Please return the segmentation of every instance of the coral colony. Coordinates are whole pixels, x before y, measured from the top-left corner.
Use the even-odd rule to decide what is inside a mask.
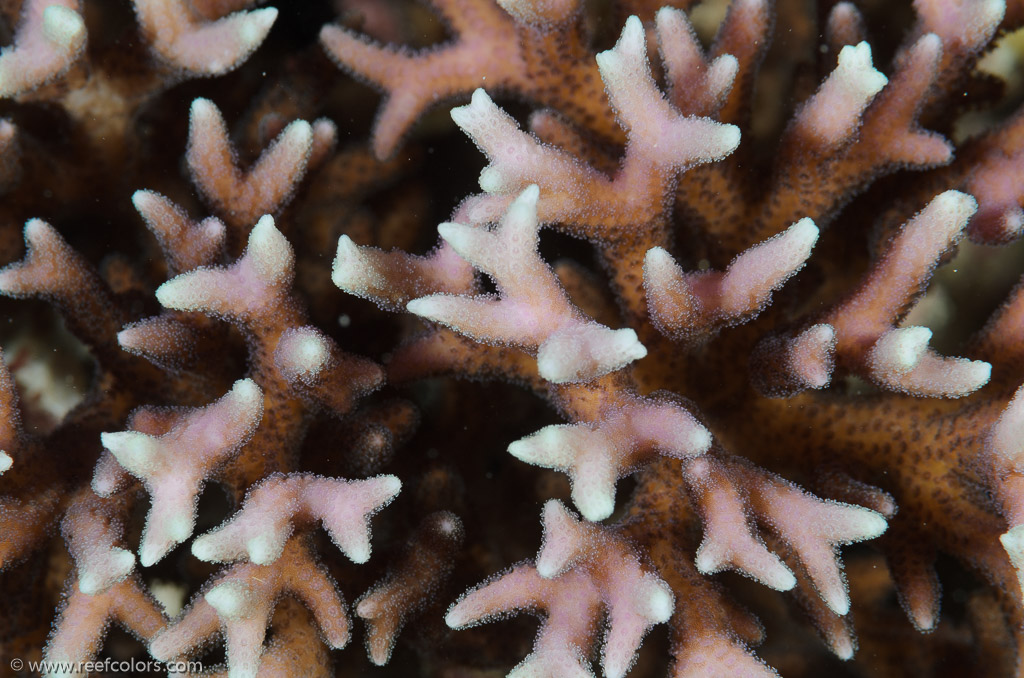
[[[1024,291],[1017,240],[1024,230],[1024,114],[1016,31],[1024,25],[1022,0],[806,1],[562,0],[354,0],[263,4],[252,0],[0,0],[0,243],[4,360],[0,388],[0,675],[114,675],[111,662],[200,660],[203,671],[230,676],[649,677],[1022,675],[1024,660]]]

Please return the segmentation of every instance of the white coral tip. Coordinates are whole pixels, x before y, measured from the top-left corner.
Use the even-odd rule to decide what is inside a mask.
[[[330,360],[330,347],[326,339],[310,327],[303,327],[287,332],[282,338],[279,347],[288,372],[298,375],[314,376],[318,374]]]
[[[215,537],[212,533],[199,536],[193,542],[191,546],[191,551],[194,557],[205,562],[219,562],[219,551],[216,545]]]
[[[277,18],[278,10],[272,7],[268,7],[250,11],[246,15],[246,19],[238,30],[239,37],[248,49],[254,48],[261,43]]]
[[[250,378],[245,378],[236,381],[233,385],[229,395],[238,402],[238,405],[247,410],[259,406],[262,402],[262,391],[255,381]]]
[[[126,550],[118,547],[113,547],[105,556],[102,562],[102,570],[90,570],[80,573],[79,582],[79,590],[86,595],[95,595],[108,589],[113,585],[125,579],[135,566],[135,555]]]
[[[300,119],[293,121],[287,125],[280,138],[280,143],[289,147],[303,148],[307,151],[311,148],[313,140],[313,127],[309,122]]]
[[[531,435],[510,444],[507,450],[511,455],[526,463],[547,468],[563,469],[569,467],[573,462],[576,456],[576,452],[572,443],[574,438],[573,433],[576,427],[564,425],[552,425],[543,428]]]
[[[347,235],[341,235],[338,241],[337,250],[332,269],[332,282],[338,287],[344,291],[352,293],[360,293],[375,285],[377,276],[362,254],[358,245]]]
[[[871,49],[867,42],[863,41],[854,46],[850,45],[844,46],[840,52],[838,59],[838,68],[843,74],[845,84],[859,95],[867,99],[873,96],[883,89],[888,82],[887,78],[873,67]]]
[[[837,584],[833,586],[826,586],[820,592],[822,598],[828,607],[836,614],[840,616],[844,616],[850,611],[850,600],[848,594],[842,585]]]
[[[945,239],[951,238],[961,231],[978,207],[976,199],[969,194],[955,190],[949,190],[937,195],[924,209],[932,219],[928,223],[945,226]]]
[[[59,5],[52,5],[43,10],[42,31],[46,38],[63,49],[72,50],[85,39],[86,29],[84,21],[80,15],[72,9]]]
[[[992,449],[1015,469],[1021,469],[1024,465],[1024,387],[1020,387],[1012,399],[1000,416],[992,430]]]
[[[591,480],[585,488],[579,489],[575,486],[572,495],[573,502],[584,518],[592,522],[599,522],[609,517],[615,509],[615,480],[613,478],[598,482]],[[580,486],[580,479],[578,475],[574,482],[576,486]]]
[[[139,562],[142,567],[149,567],[160,561],[171,547],[155,543],[153,539],[144,538],[143,542],[140,546],[139,551]]]
[[[141,477],[147,477],[155,472],[160,456],[159,445],[153,437],[134,431],[106,432],[100,434],[102,446],[109,450],[124,468],[135,475]]]
[[[707,77],[707,86],[711,94],[715,99],[724,96],[734,83],[739,67],[738,60],[733,55],[725,54],[715,59],[709,67]],[[731,126],[739,135],[739,127]],[[736,142],[738,146],[739,139],[737,136]]]
[[[470,611],[464,600],[450,607],[445,617],[445,622],[448,627],[454,629],[458,629],[473,621],[475,618]]]
[[[412,314],[432,320],[441,321],[445,316],[444,311],[449,308],[449,302],[451,295],[438,294],[412,300],[407,303],[406,308]]]
[[[204,596],[205,600],[215,609],[220,616],[230,619],[236,619],[244,617],[249,607],[250,589],[246,584],[239,582],[228,582],[212,587]]]
[[[887,530],[888,524],[884,516],[873,510],[861,507],[855,507],[857,511],[857,517],[853,524],[855,534],[854,538],[858,541],[874,539],[880,536]]]
[[[930,328],[919,326],[914,326],[891,330],[883,335],[876,343],[873,350],[873,362],[877,362],[883,369],[887,368],[898,374],[903,374],[914,368],[925,354],[932,335]]]
[[[262,534],[248,540],[246,543],[246,548],[250,561],[259,565],[268,565],[276,561],[283,551],[283,544],[278,540],[274,539],[272,535]]]
[[[471,130],[480,119],[490,115],[495,107],[492,101],[483,88],[477,88],[472,94],[470,104],[452,108],[450,114],[454,122],[462,129],[472,135]]]
[[[259,275],[268,282],[275,282],[279,280],[290,271],[293,259],[292,248],[287,240],[276,227],[273,217],[269,215],[265,215],[260,218],[250,234],[246,254],[252,261]]]
[[[639,588],[637,599],[641,614],[653,624],[664,623],[670,619],[674,608],[674,597],[668,585],[656,577],[648,576]]]
[[[508,187],[508,183],[501,171],[491,165],[482,170],[478,179],[478,183],[480,187],[485,193],[496,194],[504,192]]]
[[[1024,523],[1013,527],[1000,536],[1000,541],[1009,557],[1012,565],[1019,573],[1024,571]],[[1024,577],[1021,577],[1022,585],[1024,585]]]
[[[11,468],[13,464],[13,460],[11,456],[4,451],[0,449],[0,474],[2,474],[6,471]]]
[[[206,126],[220,119],[220,114],[219,110],[211,100],[199,97],[193,100],[190,109],[190,122],[194,125],[201,125]]]
[[[565,383],[590,380],[620,369],[632,362],[646,356],[647,350],[640,342],[635,331],[630,328],[615,330],[593,323],[588,324],[553,333],[539,346],[537,358],[538,370],[543,378],[554,383]]]

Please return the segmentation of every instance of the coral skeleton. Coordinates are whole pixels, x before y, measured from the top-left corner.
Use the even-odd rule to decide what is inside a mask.
[[[494,678],[774,676],[1015,676],[1024,674],[1024,92],[1024,3],[1019,0],[829,0],[344,0],[273,4],[255,0],[0,0],[0,308],[8,321],[0,324],[0,663],[2,675],[104,675],[109,662],[161,661],[173,675]]]

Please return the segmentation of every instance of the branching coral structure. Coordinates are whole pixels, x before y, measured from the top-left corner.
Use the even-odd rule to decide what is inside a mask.
[[[1024,291],[1019,240],[1024,230],[1024,4],[1016,0],[914,0],[910,3],[773,0],[428,0],[343,0],[272,7],[255,0],[0,0],[0,308],[9,319],[0,336],[0,675],[107,675],[118,662],[158,662],[173,675],[401,677],[919,676],[1024,674]]]

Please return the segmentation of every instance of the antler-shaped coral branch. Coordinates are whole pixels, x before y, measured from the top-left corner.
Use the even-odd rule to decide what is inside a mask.
[[[225,640],[230,676],[241,678],[255,678],[259,670],[264,649],[264,638],[277,602],[284,593],[293,594],[303,601],[313,614],[329,646],[336,649],[345,646],[349,639],[349,622],[346,609],[333,580],[311,555],[309,546],[303,538],[295,537],[287,542],[281,555],[270,565],[243,563],[234,565],[214,581],[171,626],[157,634],[149,645],[150,653],[159,660],[167,661],[191,651],[222,630]]]
[[[371,44],[365,38],[334,26],[324,26],[319,39],[327,51],[343,68],[385,90],[386,97],[373,128],[373,150],[380,159],[391,155],[416,120],[438,101],[468,94],[481,85],[517,93],[563,112],[574,122],[596,129],[599,135],[617,140],[613,116],[600,89],[591,53],[586,47],[579,0],[480,3],[463,0],[431,0],[456,35],[455,41],[416,55],[405,50]]]
[[[924,327],[893,327],[914,299],[925,287],[940,256],[958,241],[968,220],[977,207],[972,197],[956,191],[948,191],[936,197],[917,215],[907,223],[866,277],[858,290],[819,319],[833,328],[835,333],[835,356],[839,365],[889,389],[927,396],[963,396],[979,388],[989,380],[991,369],[989,363],[958,358],[945,358],[937,355],[927,347],[932,331]],[[819,372],[828,370],[826,353],[818,352]]]
[[[356,245],[348,235],[342,235],[339,239],[332,271],[332,280],[336,286],[348,293],[373,301],[386,310],[404,311],[409,301],[432,294],[462,294],[473,290],[473,267],[444,240],[434,251],[424,256],[411,255],[399,250],[385,252],[373,247]]]
[[[805,142],[828,147],[835,146],[849,139],[855,132],[861,121],[862,113],[875,95],[883,89],[888,82],[885,76],[873,68],[870,47],[865,41],[855,46],[845,45],[839,53],[837,67],[826,79],[817,92],[802,108],[795,117],[791,133]]]
[[[69,585],[77,579],[77,587],[70,589],[45,651],[45,661],[53,662],[54,666],[47,675],[65,675],[55,666],[60,662],[84,662],[93,659],[100,649],[110,621],[114,619],[141,638],[148,639],[166,624],[166,619],[153,599],[148,595],[137,576],[129,578],[135,562],[134,556],[128,551],[116,545],[122,541],[122,527],[114,515],[113,503],[98,498],[86,490],[71,505],[61,526],[76,567],[77,577],[70,577]]]
[[[731,462],[708,457],[703,457],[689,462],[685,467],[684,476],[704,514],[705,538],[697,553],[696,567],[706,574],[730,568],[745,573],[772,588],[788,591],[797,583],[791,571],[753,534],[747,511],[751,511],[789,545],[796,554],[821,597],[832,611],[843,616],[849,611],[849,601],[836,553],[836,546],[874,538],[886,531],[886,521],[879,513],[859,506],[821,500],[770,474],[737,461]]]
[[[166,618],[153,598],[148,594],[139,577],[136,575],[115,585],[104,592],[91,595],[76,591],[70,593],[54,625],[54,632],[46,646],[44,659],[52,668],[48,676],[68,676],[61,668],[90,661],[97,655],[112,619],[138,637],[147,641],[166,625]]]
[[[665,67],[665,79],[669,89],[669,102],[684,115],[713,116],[724,104],[734,83],[739,66],[737,59],[730,54],[723,54],[713,59],[706,59],[700,41],[683,11],[667,6],[658,10],[655,19],[655,28],[661,57]]]
[[[273,217],[266,215],[259,220],[250,233],[247,247],[242,257],[228,268],[201,268],[178,276],[160,286],[155,293],[163,307],[186,311],[201,311],[237,319],[246,322],[252,322],[286,304],[285,298],[290,292],[290,283],[294,275],[294,253],[286,238],[275,228]]]
[[[79,12],[81,5],[77,0],[26,0],[22,6],[22,17],[15,35],[13,45],[0,50],[0,98],[13,97],[33,89],[58,76],[69,68],[83,51],[86,43],[86,24]]]
[[[147,567],[158,561],[177,544],[188,538],[194,529],[197,497],[207,479],[249,440],[262,416],[262,391],[252,380],[246,379],[237,381],[231,391],[213,404],[190,412],[167,433],[159,437],[133,431],[101,434],[102,443],[125,469],[144,481],[153,498],[139,550],[140,563]]]
[[[223,251],[226,236],[224,224],[214,217],[208,217],[197,223],[191,220],[183,209],[164,196],[153,191],[139,190],[132,195],[132,202],[144,220],[147,227],[156,237],[172,275],[216,263]]]
[[[62,523],[62,530],[75,563],[78,576],[78,590],[87,595],[101,594],[128,577],[134,568],[135,558],[131,552],[115,545],[123,540],[123,525],[112,515],[109,507],[104,505],[102,500],[86,492],[84,497],[77,500],[68,510]]]
[[[124,312],[114,301],[112,292],[91,266],[61,236],[51,225],[39,219],[31,219],[25,224],[24,235],[27,251],[24,261],[11,264],[0,270],[0,294],[16,297],[42,297],[55,303],[61,310],[72,332],[93,350],[98,360],[106,367],[125,375],[126,361],[121,349],[111,340],[126,320]]]
[[[588,520],[599,521],[611,515],[615,504],[615,486],[618,479],[632,472],[658,454],[676,458],[684,458],[703,454],[711,445],[711,435],[684,407],[669,401],[660,402],[652,398],[633,396],[606,409],[594,423],[584,423],[548,426],[528,437],[510,444],[508,450],[510,454],[528,463],[567,472],[572,481],[572,498],[575,505]]]
[[[805,218],[792,225],[789,229],[747,250],[736,257],[725,272],[710,271],[686,274],[666,250],[660,247],[647,251],[644,264],[644,281],[651,317],[661,331],[678,339],[703,337],[723,326],[741,323],[755,316],[769,302],[772,292],[780,287],[804,265],[818,236],[818,230],[811,219]]]
[[[219,527],[197,538],[192,545],[193,556],[208,562],[226,562],[245,559],[259,565],[269,565],[279,558],[287,541],[297,527],[321,521],[334,542],[354,563],[365,563],[370,557],[369,521],[372,516],[393,500],[402,484],[396,476],[383,476],[357,481],[319,477],[311,474],[289,474],[269,477],[251,490],[245,500],[242,510]]]
[[[593,676],[585,665],[602,605],[608,609],[609,624],[603,651],[603,669],[608,678],[621,678],[629,668],[645,634],[654,625],[668,620],[673,610],[673,596],[667,584],[655,575],[644,571],[637,557],[625,542],[608,530],[596,525],[578,521],[556,499],[545,503],[543,518],[545,538],[534,567],[519,566],[495,580],[467,593],[449,610],[445,621],[453,628],[464,627],[517,609],[538,607],[548,613],[532,653],[512,673],[518,676]]]
[[[804,390],[822,388],[830,383],[834,366],[835,346],[835,330],[830,324],[820,323],[794,334],[770,336],[759,342],[751,356],[751,375],[754,386],[764,395],[771,397],[785,397]]]
[[[643,28],[638,18],[630,17],[615,48],[597,55],[598,64],[610,98],[627,131],[628,145],[621,169],[611,179],[560,150],[545,145],[519,129],[513,119],[495,106],[482,89],[475,92],[470,106],[452,109],[452,118],[481,148],[491,162],[480,175],[480,184],[485,192],[505,196],[518,193],[529,183],[539,184],[543,197],[538,209],[541,222],[565,224],[568,230],[577,229],[586,235],[600,240],[623,228],[635,229],[637,223],[650,223],[661,217],[665,196],[674,187],[675,175],[686,168],[718,159],[732,152],[739,143],[739,130],[734,126],[682,115],[669,104],[658,90],[647,62]],[[469,200],[466,213],[472,221],[486,221],[498,217],[509,198],[482,196]]]
[[[165,197],[152,191],[140,190],[133,194],[132,201],[160,246],[170,274],[175,275],[218,263],[224,253],[227,235],[225,225],[215,217],[209,217],[197,223],[191,220],[184,210]],[[212,319],[169,309],[158,315],[129,324],[117,334],[118,343],[127,351],[144,356],[152,362],[172,370],[195,367],[200,356],[214,354],[228,338]],[[217,369],[205,364],[204,376]]]
[[[275,213],[286,203],[303,177],[312,158],[322,156],[325,149],[333,145],[336,134],[335,126],[327,120],[318,120],[313,125],[303,120],[295,120],[286,127],[247,173],[239,170],[236,155],[229,140],[224,120],[218,108],[209,100],[200,98],[193,101],[191,108],[187,160],[194,181],[203,195],[236,231],[251,223],[261,215]]]
[[[455,554],[463,539],[462,523],[453,513],[443,511],[428,515],[418,527],[403,556],[383,581],[365,594],[356,605],[356,614],[367,621],[366,647],[371,661],[380,667],[388,662],[396,638],[409,618],[428,603],[451,572]]]
[[[198,21],[192,14],[191,7],[183,0],[133,0],[140,27],[156,54],[174,68],[183,70],[195,76],[209,76],[220,75],[234,69],[248,57],[263,41],[277,17],[278,12],[274,7],[238,12],[211,22]]]
[[[479,341],[491,343],[509,343],[537,353],[538,368],[542,377],[556,383],[590,380],[616,370],[647,354],[632,329],[612,330],[584,317],[570,302],[554,274],[537,253],[538,232],[537,207],[539,188],[531,185],[512,204],[495,231],[452,223],[439,225],[440,235],[465,259],[494,278],[500,298],[436,295],[414,300],[406,306],[410,312],[443,323]]]

